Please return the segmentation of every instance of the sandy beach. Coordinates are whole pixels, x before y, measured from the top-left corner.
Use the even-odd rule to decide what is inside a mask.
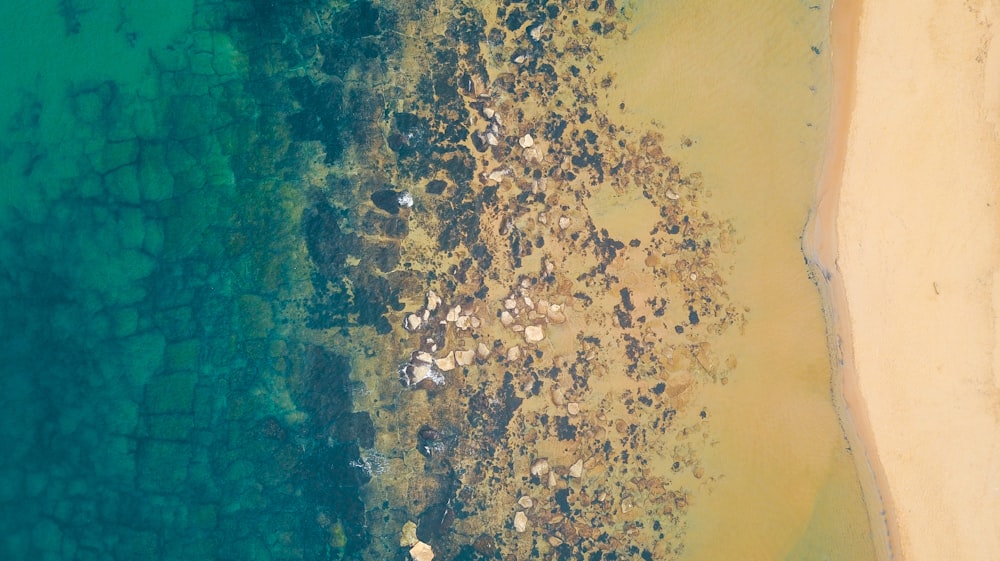
[[[860,437],[864,453],[856,456],[874,474],[878,491],[869,484],[869,504],[876,527],[883,524],[889,535],[892,560],[995,560],[1000,549],[1000,353],[997,330],[1000,296],[997,207],[1000,164],[997,118],[1000,105],[1000,43],[991,42],[997,6],[989,2],[935,2],[931,0],[834,3],[835,122],[817,211],[808,234],[807,248],[830,281],[829,309],[843,370],[840,380],[851,426]]]

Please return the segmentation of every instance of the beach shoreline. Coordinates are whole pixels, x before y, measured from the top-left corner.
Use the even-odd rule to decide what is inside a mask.
[[[997,480],[1000,421],[996,360],[997,288],[997,173],[1000,151],[995,124],[996,108],[989,106],[991,84],[995,85],[997,56],[991,57],[990,9],[948,8],[921,2],[889,6],[842,0],[834,2],[832,18],[832,57],[835,83],[829,145],[816,205],[805,231],[803,247],[823,297],[829,328],[831,361],[836,367],[833,398],[841,404],[845,431],[855,453],[876,540],[884,532],[886,543],[878,550],[885,559],[990,559],[1000,548],[1000,484]],[[928,166],[927,160],[947,161],[946,171]],[[978,243],[954,243],[967,238]]]
[[[859,393],[854,365],[850,315],[840,271],[837,265],[837,219],[841,180],[843,173],[856,88],[855,78],[862,0],[834,0],[831,7],[830,42],[833,83],[827,147],[822,166],[816,200],[803,234],[803,248],[813,280],[820,293],[828,331],[829,360],[833,369],[832,395],[842,422],[845,438],[852,449],[879,561],[888,561],[899,548],[892,497],[881,491],[888,488],[884,472],[874,447],[874,437],[863,396]]]

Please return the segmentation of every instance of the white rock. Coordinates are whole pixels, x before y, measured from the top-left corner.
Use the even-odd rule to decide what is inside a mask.
[[[507,298],[504,302],[504,308],[507,310],[513,310],[517,308],[517,301],[513,298]]]
[[[454,353],[450,351],[445,357],[439,358],[435,360],[435,364],[439,370],[443,372],[447,372],[454,369],[456,367]]]
[[[623,514],[631,511],[634,507],[634,503],[631,497],[627,497],[622,500],[621,505],[621,511]]]
[[[584,465],[583,459],[579,459],[569,468],[569,473],[570,477],[578,478],[582,477]]]
[[[518,533],[522,533],[526,531],[527,525],[527,517],[523,511],[518,511],[515,515],[513,520],[513,524],[515,529]]]
[[[434,557],[433,551],[430,545],[420,541],[414,544],[409,551],[410,556],[413,561],[432,561]]]
[[[414,205],[414,200],[412,195],[409,191],[405,191],[398,196],[397,201],[400,207],[405,208],[410,208]]]
[[[442,301],[440,297],[433,291],[428,291],[427,296],[427,303],[426,307],[428,311],[435,311]]]
[[[518,360],[521,356],[521,350],[519,346],[515,346],[508,349],[506,356],[508,361],[514,361]]]
[[[540,326],[536,325],[530,325],[525,327],[524,332],[524,337],[526,342],[531,343],[536,343],[542,341],[545,337],[544,331]]]
[[[534,141],[533,137],[529,134],[525,134],[524,136],[520,138],[518,142],[522,148],[529,148],[534,145]]]
[[[446,322],[455,322],[461,314],[461,306],[456,306],[449,310],[446,316]]]
[[[539,458],[532,462],[530,467],[530,471],[531,475],[536,476],[543,476],[549,473],[550,467],[547,458]]]
[[[563,306],[558,304],[551,304],[545,312],[546,316],[551,323],[558,324],[564,323],[567,319],[563,310]]]
[[[500,320],[502,324],[506,327],[508,327],[514,323],[514,319],[510,312],[506,310],[501,312]]]
[[[409,331],[414,331],[420,328],[423,322],[422,318],[416,314],[411,314],[407,315],[405,322],[405,328]]]
[[[470,323],[471,327],[475,329],[480,327],[481,323],[481,321],[478,317],[474,316],[470,316]]]
[[[414,361],[426,364],[432,364],[434,359],[429,353],[421,351],[417,353],[414,357]]]
[[[565,229],[569,227],[572,223],[572,221],[569,217],[563,216],[561,216],[558,221],[558,224],[561,229]]]
[[[553,489],[557,486],[557,481],[556,476],[554,471],[550,471],[548,475],[548,480],[547,484],[548,488]]]
[[[483,115],[488,119],[492,119],[496,113],[494,109],[489,107],[487,107],[483,109]]]
[[[561,539],[556,536],[550,536],[547,538],[547,542],[553,547],[557,547],[563,544],[564,543],[562,539]]]
[[[532,299],[528,296],[523,296],[523,300],[527,309],[533,309],[534,307],[534,303]]]
[[[415,386],[424,380],[429,379],[439,385],[443,381],[443,377],[428,364],[418,363],[409,366],[408,383],[409,386]]]
[[[466,366],[470,365],[475,361],[476,351],[470,350],[458,350],[454,352],[455,362],[460,366]]]
[[[580,412],[580,407],[579,403],[575,402],[571,402],[566,405],[567,413],[572,416],[578,415]]]
[[[525,495],[520,497],[517,502],[522,508],[527,509],[532,508],[533,504],[533,499],[529,496]]]
[[[534,307],[536,312],[543,315],[547,314],[547,312],[550,306],[548,300],[540,300],[536,302]]]
[[[470,327],[470,320],[469,316],[462,315],[458,317],[455,322],[455,324],[458,329],[465,330]]]
[[[486,139],[488,144],[492,146],[496,146],[499,144],[499,140],[496,135],[492,132],[488,132],[486,135]]]
[[[489,348],[484,343],[480,342],[477,347],[477,353],[480,357],[485,359],[491,354]]]

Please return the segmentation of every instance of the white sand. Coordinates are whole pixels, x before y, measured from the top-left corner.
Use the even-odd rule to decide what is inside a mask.
[[[861,5],[855,82],[838,97],[842,107],[852,107],[842,162],[837,162],[838,141],[833,141],[817,226],[830,237],[816,251],[833,277],[834,313],[845,359],[844,385],[850,413],[864,439],[886,506],[894,558],[910,561],[1000,560],[1000,352],[996,319],[1000,313],[1000,196],[1000,127],[1000,40],[991,45],[992,27],[1000,13],[985,1],[871,0]],[[842,36],[834,59],[841,64],[850,53]]]

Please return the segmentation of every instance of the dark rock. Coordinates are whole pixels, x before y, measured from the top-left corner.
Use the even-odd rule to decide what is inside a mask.
[[[451,500],[431,505],[420,514],[417,527],[417,536],[421,541],[428,542],[435,541],[444,537],[454,524],[456,514],[451,505]]]
[[[567,488],[555,490],[554,497],[560,511],[565,515],[571,515],[571,509],[568,500],[571,490]]]
[[[436,179],[431,181],[427,184],[425,189],[428,194],[441,195],[444,191],[448,184],[445,181]]]
[[[322,199],[304,211],[302,221],[307,250],[312,261],[323,275],[329,277],[335,276],[349,254],[356,248],[358,241],[356,237],[341,230],[339,223],[343,213]]]
[[[402,193],[391,189],[386,189],[373,192],[370,197],[373,204],[380,209],[394,215],[398,213],[400,208],[399,198]]]
[[[342,37],[351,40],[369,36],[378,35],[380,32],[378,23],[380,14],[379,10],[375,8],[370,0],[360,0],[362,1],[349,2],[345,10],[337,14],[333,28],[339,32]]]
[[[569,422],[569,418],[565,416],[555,416],[555,422],[556,430],[558,439],[562,441],[569,440],[575,440],[577,432],[577,427]]]
[[[477,554],[489,557],[495,553],[497,549],[497,545],[494,537],[487,534],[480,534],[473,543],[473,548]]]
[[[347,413],[340,416],[336,422],[334,435],[337,440],[343,442],[353,442],[362,448],[370,448],[374,447],[375,439],[375,429],[369,413],[365,411]]]
[[[527,22],[528,18],[520,8],[515,8],[510,11],[505,22],[506,28],[511,31],[516,31],[522,27]]]
[[[623,288],[620,290],[620,294],[622,301],[622,303],[626,310],[631,311],[635,310],[635,306],[631,300],[631,291],[627,288]]]
[[[418,431],[417,436],[418,440],[417,449],[420,453],[426,457],[430,457],[438,448],[442,440],[442,435],[435,429],[428,425],[423,425]]]

